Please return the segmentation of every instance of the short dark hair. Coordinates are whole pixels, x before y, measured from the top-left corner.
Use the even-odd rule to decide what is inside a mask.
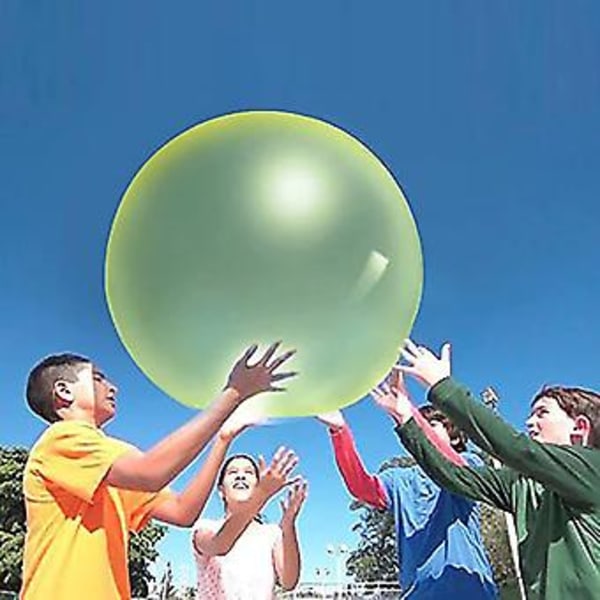
[[[54,406],[54,394],[53,389],[55,382],[61,379],[71,382],[76,381],[78,373],[83,366],[92,363],[89,359],[83,356],[70,353],[63,353],[49,356],[36,364],[29,374],[26,387],[26,397],[28,405],[33,412],[49,423],[53,423],[60,420]]]
[[[450,442],[455,451],[459,452],[464,452],[467,447],[467,443],[468,439],[465,433],[458,428],[444,413],[432,405],[428,404],[419,408],[419,411],[428,422],[437,421],[441,423],[447,431],[450,439]]]
[[[554,399],[560,407],[566,412],[569,417],[574,418],[578,416],[585,416],[590,420],[591,428],[588,445],[600,449],[600,394],[594,391],[578,387],[550,386],[545,385],[535,395],[531,403],[532,407],[541,397],[548,397]]]

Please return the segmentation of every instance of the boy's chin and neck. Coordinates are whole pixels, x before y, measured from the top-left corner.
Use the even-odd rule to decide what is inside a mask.
[[[83,421],[97,428],[101,429],[116,417],[116,410],[110,413],[103,411],[98,414],[84,414],[71,411],[66,411],[61,414],[59,414],[60,420],[65,422],[72,421]]]

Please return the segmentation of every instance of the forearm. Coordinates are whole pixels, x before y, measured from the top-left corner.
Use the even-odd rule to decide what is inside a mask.
[[[292,590],[297,584],[299,579],[301,564],[301,560],[298,539],[295,524],[282,524],[282,568],[279,577],[281,586],[286,590]]]
[[[435,385],[429,390],[428,397],[429,401],[443,411],[455,424],[459,428],[465,432],[474,443],[487,453],[497,457],[506,465],[516,467],[514,463],[520,461],[523,450],[523,443],[530,443],[529,438],[519,433],[512,427],[505,422],[495,413],[474,397],[470,391],[450,378],[446,378]]]
[[[183,526],[190,526],[195,522],[206,505],[215,483],[219,471],[231,442],[230,440],[217,437],[200,470],[183,492],[175,497],[170,503],[158,507],[153,516],[163,521]]]
[[[427,438],[436,449],[448,460],[456,466],[463,466],[467,464],[465,460],[450,444],[439,437],[431,425],[420,412],[417,407],[412,406],[412,417],[422,430]],[[402,419],[397,421],[399,425],[403,424],[407,419]]]
[[[141,470],[147,474],[149,486],[156,490],[161,489],[169,483],[194,460],[214,436],[227,418],[240,403],[241,399],[237,391],[228,388],[217,398],[211,406],[200,415],[167,437],[145,453],[141,459]],[[206,475],[210,477],[210,470]]]
[[[202,541],[199,545],[202,552],[208,555],[219,556],[227,554],[248,526],[257,516],[268,500],[262,493],[255,492],[253,496],[236,509],[235,513],[229,513],[219,531],[210,537]]]
[[[388,503],[384,487],[378,477],[367,472],[358,453],[349,428],[345,426],[339,429],[329,431],[333,447],[336,464],[348,490],[352,496],[361,501],[380,509],[385,509]]]
[[[484,467],[480,468],[474,468],[467,466],[457,466],[441,454],[433,445],[414,420],[410,419],[396,430],[404,446],[430,478],[445,489],[473,500],[486,502],[504,510],[511,510],[510,489],[508,484],[498,472]]]

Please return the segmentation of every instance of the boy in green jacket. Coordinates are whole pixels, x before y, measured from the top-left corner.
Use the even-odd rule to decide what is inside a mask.
[[[483,450],[499,459],[505,466],[499,470],[483,467],[456,466],[441,455],[428,440],[412,417],[412,406],[406,396],[397,392],[386,395],[385,407],[398,424],[396,430],[406,448],[434,481],[455,493],[490,504],[515,514],[521,566],[528,599],[567,600],[598,600],[600,592],[600,394],[580,388],[545,387],[532,400],[530,417],[527,421],[528,434],[519,433],[473,397],[468,390],[450,378],[450,347],[445,344],[439,358],[426,348],[416,346],[408,340],[402,354],[407,364],[397,367],[401,372],[411,375],[429,387],[428,401],[441,410]]]

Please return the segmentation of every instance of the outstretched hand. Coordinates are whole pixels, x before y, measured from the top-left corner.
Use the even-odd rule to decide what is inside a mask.
[[[317,420],[324,424],[332,430],[337,430],[342,429],[345,425],[345,420],[341,411],[339,410],[336,410],[328,412],[322,413],[316,415]]]
[[[254,364],[250,366],[249,361],[258,348],[256,344],[249,347],[244,354],[235,364],[228,378],[227,387],[235,389],[240,395],[242,399],[246,399],[259,393],[267,391],[285,391],[285,388],[275,385],[276,383],[295,376],[297,372],[282,372],[276,373],[275,371],[295,354],[295,350],[288,351],[273,358],[281,342],[276,342],[269,347],[261,358]]]
[[[407,389],[404,382],[402,372],[395,366],[385,382],[371,391],[371,394],[377,405],[379,406],[394,418],[402,423],[406,421],[412,416],[413,406]]]
[[[450,376],[451,372],[450,345],[447,343],[442,346],[440,356],[437,356],[427,348],[423,346],[417,346],[408,338],[401,352],[402,357],[406,362],[406,364],[396,366],[400,371],[413,377],[425,385],[429,387]]]
[[[308,494],[308,485],[306,480],[300,479],[289,489],[285,499],[280,500],[280,504],[282,511],[282,516],[280,524],[282,528],[288,527],[294,525],[301,508]]]
[[[262,455],[259,459],[259,468],[260,476],[257,486],[257,490],[264,495],[265,499],[271,498],[287,485],[293,485],[302,479],[298,476],[290,479],[291,473],[300,460],[294,452],[281,446],[276,452],[271,462],[268,467]]]
[[[224,441],[229,443],[246,429],[257,425],[264,421],[265,417],[258,412],[251,404],[242,404],[228,417],[219,430],[219,437]]]

